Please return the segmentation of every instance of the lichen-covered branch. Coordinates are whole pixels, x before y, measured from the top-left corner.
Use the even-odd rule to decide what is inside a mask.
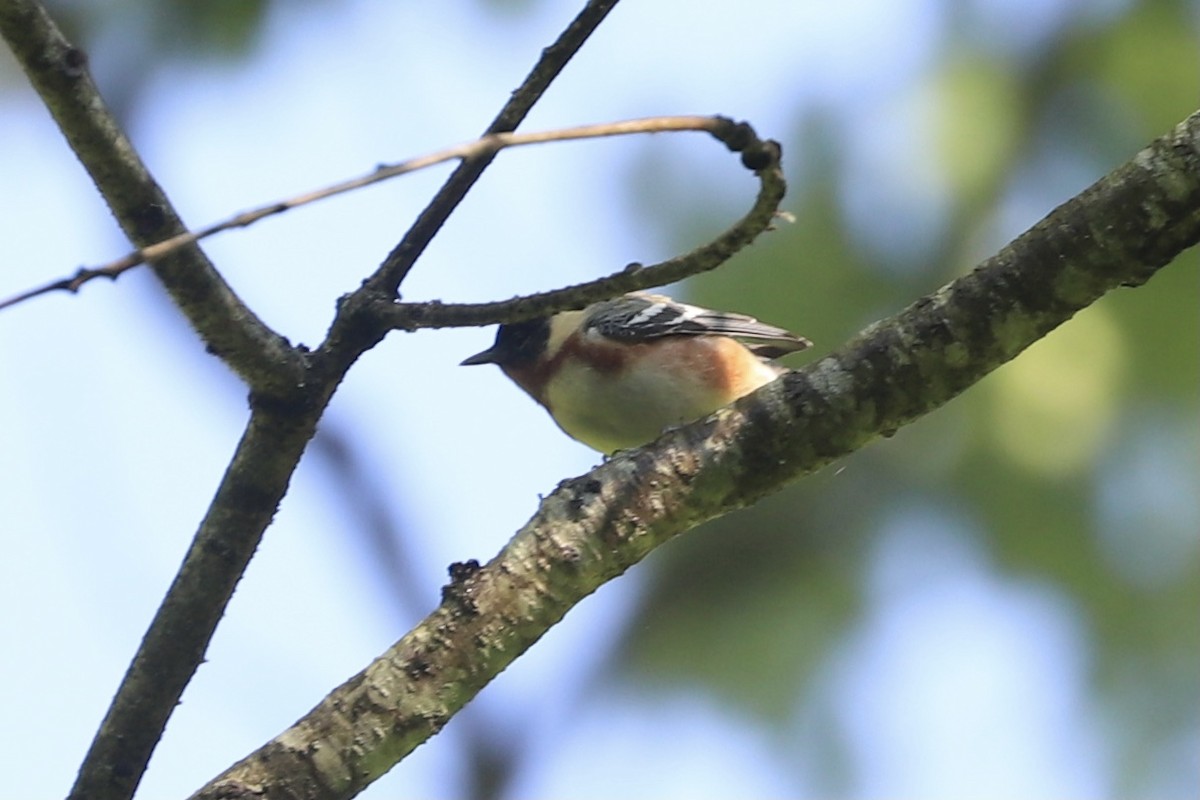
[[[671,432],[650,446],[620,454],[583,477],[563,482],[513,540],[488,565],[456,564],[439,608],[371,665],[336,690],[296,724],[199,791],[193,798],[351,798],[439,729],[488,682],[533,644],[576,603],[674,536],[706,520],[748,504],[943,405],[1111,289],[1139,285],[1200,238],[1200,112],[1108,176],[1061,207],[977,269],[871,327],[831,355],[694,424]]]

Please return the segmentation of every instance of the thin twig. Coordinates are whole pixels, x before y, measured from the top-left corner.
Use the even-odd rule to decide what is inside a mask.
[[[393,164],[379,166],[370,173],[239,213],[226,219],[133,251],[115,260],[93,267],[82,267],[73,276],[65,277],[0,301],[0,310],[27,300],[56,291],[76,292],[89,281],[103,277],[112,279],[141,264],[163,258],[181,249],[221,232],[250,226],[268,217],[452,160],[466,161],[491,156],[503,149],[538,144],[645,133],[708,130],[712,128],[714,118],[706,116],[664,116],[572,127],[539,132],[490,134],[474,140]]]

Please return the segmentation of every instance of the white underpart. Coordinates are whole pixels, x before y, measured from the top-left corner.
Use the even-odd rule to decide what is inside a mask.
[[[547,401],[559,426],[570,436],[602,452],[608,453],[642,445],[656,438],[665,430],[703,417],[725,404],[730,398],[706,383],[704,376],[683,370],[628,370],[618,374],[600,373],[577,360],[563,363],[561,373],[548,389]],[[758,366],[741,381],[739,396],[776,379],[782,370],[765,362],[756,361]],[[719,337],[690,337],[691,347],[713,344]]]

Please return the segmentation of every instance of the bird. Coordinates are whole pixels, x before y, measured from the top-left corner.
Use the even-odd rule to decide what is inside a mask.
[[[493,346],[462,361],[462,365],[493,364],[544,408],[567,435],[606,455],[645,445],[670,429],[703,417],[774,380],[788,371],[772,360],[812,346],[806,338],[740,313],[710,310],[646,292],[634,292],[547,317],[500,325]]]

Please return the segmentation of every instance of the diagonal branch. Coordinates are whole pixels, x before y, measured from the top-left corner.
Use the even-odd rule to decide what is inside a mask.
[[[488,565],[456,564],[439,608],[377,660],[333,692],[300,721],[197,792],[193,800],[239,797],[351,798],[442,727],[478,691],[536,641],[574,605],[672,537],[704,521],[749,504],[936,409],[1111,290],[1140,284],[1200,239],[1200,111],[1117,170],[1059,208],[981,266],[888,319],[874,324],[833,354],[700,421],[668,433],[649,447],[623,452],[583,477],[565,481],[543,502],[536,515]]]
[[[179,571],[142,640],[82,764],[68,800],[125,800],[132,796],[170,716],[200,663],[237,583],[251,559],[286,490],[291,475],[316,427],[323,405],[297,404],[300,414],[281,413],[276,409],[255,409],[235,453]]]
[[[181,220],[104,103],[87,70],[86,55],[69,43],[37,0],[5,0],[0,5],[0,32],[131,242],[140,248],[187,232]],[[152,263],[155,274],[211,352],[217,354],[253,388],[263,391],[278,391],[297,382],[303,369],[303,358],[244,305],[197,246],[190,246]]]

